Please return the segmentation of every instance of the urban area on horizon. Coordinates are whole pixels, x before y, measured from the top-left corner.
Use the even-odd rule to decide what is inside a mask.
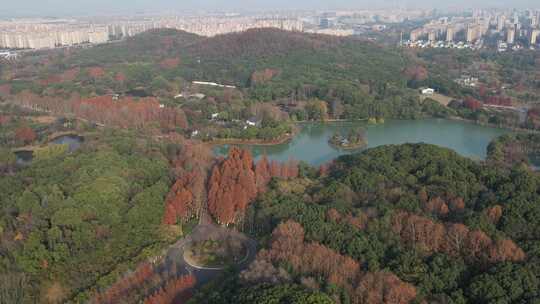
[[[182,15],[132,15],[109,17],[102,16],[79,18],[28,18],[0,19],[0,42],[1,56],[8,59],[16,56],[16,51],[32,49],[47,49],[76,46],[87,46],[117,41],[151,29],[164,28],[171,28],[209,37],[256,28],[277,28],[285,30],[340,36],[358,36],[385,40],[412,48],[448,48],[469,49],[492,48],[500,51],[539,48],[540,22],[540,9],[519,10],[515,9],[481,9],[445,12],[432,9],[416,10],[395,9],[393,10],[364,10],[342,11],[291,11],[260,13],[222,13]]]

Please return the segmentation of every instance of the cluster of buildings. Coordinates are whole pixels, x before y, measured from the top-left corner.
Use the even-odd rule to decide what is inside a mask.
[[[374,31],[378,32],[384,30],[387,24],[392,24],[399,23],[411,20],[423,19],[432,14],[431,10],[416,10],[395,9],[391,10],[357,10],[339,11],[316,13],[304,16],[302,19],[305,25],[305,32],[331,35],[338,36],[343,36],[360,35],[370,31]]]
[[[0,49],[38,49],[87,44],[97,44],[132,36],[151,29],[162,28],[172,28],[189,32],[204,36],[213,36],[227,33],[243,31],[254,28],[277,28],[292,31],[303,31],[303,22],[298,19],[271,17],[267,18],[234,16],[217,16],[213,17],[190,17],[186,18],[172,17],[159,17],[107,22],[103,20],[97,22],[55,19],[0,21]]]
[[[459,16],[455,17],[444,17],[433,20],[422,26],[411,31],[409,40],[403,44],[413,47],[466,47],[481,48],[485,39],[492,37],[496,37],[499,41],[498,46],[500,50],[508,47],[512,47],[519,42],[520,46],[534,47],[539,41],[540,29],[539,25],[540,15],[540,10],[514,11],[477,10],[472,12],[472,15]]]
[[[14,52],[4,51],[0,51],[0,59],[8,60],[12,60],[16,59],[18,55]]]
[[[114,37],[128,37],[151,29],[162,28],[169,28],[181,30],[199,35],[208,37],[235,32],[239,32],[255,28],[276,28],[291,31],[303,31],[303,23],[298,19],[293,18],[255,16],[251,17],[241,16],[209,16],[205,17],[197,16],[195,17],[160,17],[148,19],[119,22],[108,25],[110,31],[110,35]]]
[[[108,31],[106,26],[77,22],[73,20],[20,20],[16,22],[8,21],[0,22],[0,48],[11,49],[33,49],[50,48],[90,43],[95,44],[107,42],[109,39]]]
[[[16,19],[4,21],[0,20],[0,49],[38,49],[89,44],[98,44],[129,37],[148,30],[159,28],[171,28],[209,37],[234,32],[239,32],[255,28],[277,28],[290,31],[299,31],[339,36],[348,36],[361,33],[368,27],[384,28],[384,24],[395,23],[424,18],[433,12],[429,10],[411,10],[397,9],[395,10],[372,10],[317,12],[308,11],[304,12],[291,12],[247,14],[216,14],[172,16],[136,16],[100,17],[81,19]]]

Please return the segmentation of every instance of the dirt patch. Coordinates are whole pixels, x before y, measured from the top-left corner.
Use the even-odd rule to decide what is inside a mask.
[[[436,101],[442,105],[447,106],[453,99],[454,98],[437,93],[435,93],[431,95],[421,95],[421,100],[423,101],[428,98],[432,99]]]
[[[30,118],[33,122],[45,124],[50,124],[56,121],[57,118],[53,116],[31,116]]]

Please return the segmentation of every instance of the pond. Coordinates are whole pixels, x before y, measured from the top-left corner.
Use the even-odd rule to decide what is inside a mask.
[[[246,145],[242,146],[251,150],[256,159],[265,154],[272,160],[286,161],[290,159],[305,161],[313,165],[319,165],[325,163],[342,155],[356,152],[383,145],[410,143],[428,143],[452,149],[464,156],[474,159],[484,159],[486,155],[486,149],[491,140],[510,131],[504,129],[482,126],[467,122],[441,119],[426,119],[422,120],[390,120],[383,124],[369,125],[365,122],[304,123],[300,125],[301,130],[290,142],[278,145],[264,146]],[[346,135],[352,129],[365,127],[368,145],[362,149],[346,151],[332,147],[328,142],[329,138],[336,132]],[[229,145],[215,146],[215,153],[222,155],[227,153]]]
[[[58,137],[49,142],[49,144],[66,144],[70,153],[75,151],[79,149],[81,145],[84,141],[84,137],[76,135],[65,135]],[[15,152],[16,158],[16,164],[24,166],[28,165],[32,162],[33,156],[33,151],[30,150],[26,151],[19,151]]]
[[[536,153],[532,153],[528,155],[529,157],[530,166],[533,170],[538,171],[540,171],[540,154]]]
[[[69,152],[73,152],[80,148],[81,144],[84,142],[84,138],[80,136],[74,135],[66,135],[55,138],[51,141],[50,142],[50,143],[55,144],[67,144],[68,146],[68,150]]]
[[[23,166],[28,165],[31,163],[33,156],[33,151],[17,151],[16,153],[15,151],[16,159],[16,164],[20,166]]]

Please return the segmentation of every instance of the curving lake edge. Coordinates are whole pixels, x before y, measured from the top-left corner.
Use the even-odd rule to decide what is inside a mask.
[[[313,122],[298,123],[300,130],[289,142],[273,145],[263,146],[246,144],[230,145],[219,145],[214,147],[214,152],[218,155],[226,154],[230,146],[238,146],[249,149],[256,159],[265,154],[271,160],[286,161],[290,159],[307,162],[312,165],[320,165],[338,157],[342,155],[354,153],[383,145],[411,143],[427,143],[449,148],[464,156],[477,160],[485,159],[487,152],[487,146],[495,138],[513,131],[506,129],[480,125],[465,121],[442,119],[422,119],[420,120],[388,120],[383,124],[370,124],[365,121]],[[336,132],[346,134],[349,130],[359,127],[365,128],[368,145],[355,149],[337,149],[328,143],[329,138]]]

